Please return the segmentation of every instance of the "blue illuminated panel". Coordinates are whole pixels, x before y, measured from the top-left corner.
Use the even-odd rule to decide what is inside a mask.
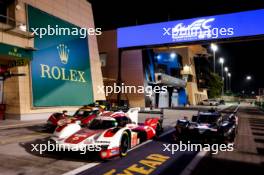
[[[247,36],[264,35],[264,10],[255,10],[251,11],[243,12],[221,15],[190,19],[151,24],[137,26],[118,28],[117,31],[118,36],[117,40],[117,44],[118,48],[121,48],[137,46],[153,45],[173,43],[177,43],[197,41],[210,40],[230,38]]]

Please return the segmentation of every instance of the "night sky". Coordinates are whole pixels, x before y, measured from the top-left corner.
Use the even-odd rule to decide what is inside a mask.
[[[167,21],[170,20],[187,19],[189,18],[206,16],[243,11],[259,9],[264,9],[264,0],[186,0],[182,1],[178,0],[164,0],[160,1],[148,0],[127,0],[119,1],[97,0],[89,0],[92,4],[96,27],[100,27],[106,30],[115,29],[119,27],[129,26]],[[263,52],[264,48],[264,37],[263,40],[242,42],[236,42],[219,44],[219,50],[216,55],[217,57],[221,56],[226,59],[226,65],[231,68],[232,78],[232,90],[235,92],[240,92],[243,90],[250,92],[253,90],[257,92],[257,89],[261,87],[264,88],[264,63],[262,60],[264,56]],[[246,82],[245,80],[246,75],[252,75],[252,82]]]

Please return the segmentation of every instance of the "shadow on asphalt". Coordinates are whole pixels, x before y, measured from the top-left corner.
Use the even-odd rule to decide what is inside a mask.
[[[257,107],[254,107],[250,108],[240,108],[241,111],[249,115],[254,115],[263,117],[264,113],[263,111],[260,111]]]
[[[237,161],[233,161],[224,159],[220,159],[208,157],[205,157],[198,165],[194,172],[193,171],[192,175],[207,175],[211,174],[216,175],[220,175],[229,174],[227,175],[233,174],[237,175],[239,174],[244,175],[248,174],[253,175],[262,175],[264,170],[263,165],[256,164],[252,163],[248,163]],[[225,168],[220,168],[223,167]]]
[[[264,156],[264,148],[256,148],[259,155]]]
[[[252,130],[260,131],[264,131],[264,128],[261,128],[251,127]]]
[[[53,133],[55,129],[51,129],[46,127],[46,124],[41,124],[43,125],[35,125],[26,127],[26,129],[36,132],[43,133]]]
[[[177,163],[172,164],[172,165],[167,168],[165,168],[167,169],[160,174],[161,175],[168,175],[175,174],[175,175],[179,174],[183,171],[183,167],[186,167],[194,157],[192,154],[183,154],[185,155],[181,155],[177,160]]]
[[[264,136],[264,133],[254,132],[251,133],[255,136]]]

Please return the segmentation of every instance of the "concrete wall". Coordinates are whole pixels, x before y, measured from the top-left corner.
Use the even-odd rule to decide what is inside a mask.
[[[121,73],[122,77],[121,77],[126,86],[143,86],[144,84],[143,71],[142,54],[142,50],[130,50],[128,51],[124,51],[122,55],[122,71]],[[145,107],[145,99],[144,94],[138,93],[127,93],[126,95],[129,101],[130,106],[133,107]],[[124,96],[121,97],[124,99]]]
[[[44,118],[47,118],[50,113],[57,111],[61,111],[64,109],[71,111],[75,110],[79,107],[61,107],[39,108],[33,108],[31,99],[32,97],[31,87],[30,66],[28,65],[16,67],[17,73],[24,73],[27,75],[20,77],[12,78],[6,81],[5,86],[6,94],[6,101],[9,105],[7,111],[8,116],[17,118],[18,117],[24,120]],[[35,7],[52,15],[60,18],[67,21],[80,27],[94,28],[93,14],[92,11],[91,4],[84,0],[64,1],[66,0],[18,0],[18,4],[21,8],[16,10],[16,20],[17,20],[25,24],[27,23],[26,16],[25,4],[29,4]],[[101,100],[105,99],[105,93],[98,93],[98,86],[102,86],[103,82],[101,68],[101,63],[99,57],[97,42],[96,36],[89,36],[88,41],[89,45],[89,49],[91,70],[93,89],[94,95],[94,100]],[[33,38],[31,40],[6,34],[2,35],[0,32],[0,42],[4,42],[6,43],[23,47],[33,46]],[[12,88],[15,87],[13,91],[7,89]],[[16,94],[16,97],[13,95]],[[18,111],[17,106],[19,109]]]
[[[104,31],[102,35],[97,37],[98,43],[99,52],[102,53],[106,53],[107,55],[106,66],[104,67],[102,67],[102,71],[104,78],[106,78],[117,79],[118,73],[118,54],[117,41],[117,37],[116,30],[112,30],[110,31]]]
[[[103,83],[107,86],[112,86],[116,81],[118,77],[118,57],[117,38],[117,34],[115,29],[110,31],[104,31],[102,36],[98,36],[98,45],[100,53],[106,53],[107,57],[106,66],[102,68],[103,76],[106,80]],[[121,75],[122,82],[123,82],[128,86],[141,86],[144,84],[143,75],[142,54],[142,50],[130,50],[122,52]],[[144,107],[145,103],[144,94],[131,94],[127,93],[121,95],[121,99],[125,100],[129,100],[130,106],[133,107]],[[111,99],[117,99],[117,94],[111,94]],[[112,82],[106,79],[113,79]]]

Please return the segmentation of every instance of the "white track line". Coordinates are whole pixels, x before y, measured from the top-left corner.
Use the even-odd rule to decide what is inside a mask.
[[[74,175],[84,171],[100,164],[101,163],[89,163],[85,165],[75,169],[63,174],[64,175]]]
[[[97,162],[99,163],[89,163],[80,167],[65,173],[62,175],[74,175],[89,169],[98,165],[102,163]],[[138,148],[144,145],[153,141],[154,140],[150,140],[146,141],[141,144],[134,147],[127,152],[129,152]],[[166,135],[171,133],[176,129],[171,129],[165,132],[160,135],[160,138],[166,136]]]

